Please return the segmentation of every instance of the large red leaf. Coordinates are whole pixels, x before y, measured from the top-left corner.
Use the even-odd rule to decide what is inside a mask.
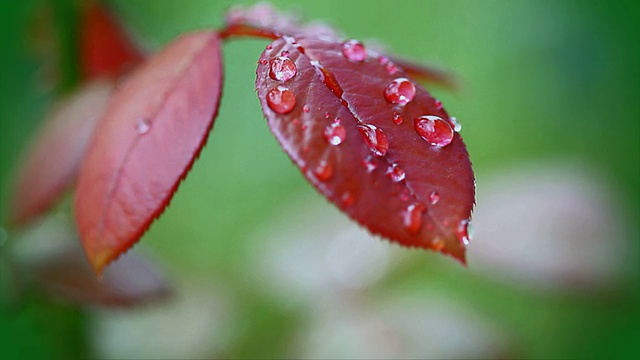
[[[85,6],[82,16],[80,28],[80,49],[81,70],[84,77],[89,78],[100,76],[117,76],[121,74],[128,68],[133,66],[141,61],[143,56],[134,43],[107,10],[96,1],[89,1]]]
[[[256,89],[270,127],[285,150],[311,183],[334,204],[371,231],[404,245],[439,250],[465,262],[465,246],[468,239],[467,228],[474,201],[474,178],[467,152],[460,136],[454,129],[458,127],[438,102],[424,89],[411,81],[399,66],[389,67],[386,59],[367,55],[365,48],[358,42],[342,42],[327,38],[286,36],[271,43],[262,55],[257,70]]]
[[[105,116],[101,121],[81,169],[75,201],[75,212],[80,235],[87,255],[96,272],[100,273],[103,267],[134,244],[166,206],[203,146],[217,112],[222,84],[222,68],[218,34],[212,30],[181,36],[132,74],[124,85],[117,90],[109,104]]]
[[[21,166],[16,176],[9,209],[9,222],[16,224],[25,223],[49,209],[59,198],[75,178],[84,153],[95,128],[106,107],[114,86],[112,81],[104,80],[96,80],[81,87],[60,101],[35,137],[28,151],[21,162]]]

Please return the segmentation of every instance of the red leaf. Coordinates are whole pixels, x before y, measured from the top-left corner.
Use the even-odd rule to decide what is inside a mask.
[[[116,77],[129,68],[142,61],[143,56],[135,45],[112,17],[110,13],[96,1],[88,2],[82,15],[82,22],[80,28],[80,38],[81,68],[84,78],[93,78],[99,76],[109,76]]]
[[[49,209],[59,198],[75,178],[84,153],[95,128],[106,107],[114,86],[112,82],[104,80],[96,80],[79,88],[76,92],[61,100],[34,139],[27,153],[21,163],[21,167],[17,174],[9,210],[10,223],[18,224],[27,222]]]
[[[425,89],[410,81],[400,67],[391,70],[357,42],[342,43],[331,39],[285,37],[274,41],[261,56],[257,72],[256,89],[270,127],[285,150],[311,183],[335,205],[371,231],[404,245],[434,249],[450,254],[465,263],[465,244],[468,239],[467,227],[474,201],[474,178],[467,152],[459,134],[452,129],[456,126],[442,107]]]
[[[217,112],[222,84],[222,69],[218,35],[212,30],[183,36],[172,43],[132,74],[126,83],[115,93],[101,122],[82,166],[76,195],[75,212],[81,238],[88,257],[96,272],[100,273],[104,266],[124,252],[138,240],[156,217],[161,214],[202,148]]]

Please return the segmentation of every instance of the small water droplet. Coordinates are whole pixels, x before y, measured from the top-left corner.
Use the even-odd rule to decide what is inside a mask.
[[[302,124],[301,126],[301,130],[306,130],[308,128],[307,124]]]
[[[269,75],[272,79],[284,82],[294,77],[297,72],[297,68],[293,61],[287,57],[282,56],[271,59],[270,64],[270,70]]]
[[[331,115],[329,112],[325,112],[325,118],[328,119],[332,116]]]
[[[456,229],[456,234],[461,243],[466,246],[469,245],[472,235],[472,229],[469,220],[461,220]]]
[[[349,61],[358,62],[364,61],[366,59],[367,55],[366,49],[363,44],[356,40],[346,40],[342,45],[342,52],[345,58],[347,58]]]
[[[333,120],[333,123],[340,123],[340,118],[336,116]]]
[[[435,146],[442,147],[449,145],[453,139],[454,135],[454,131],[449,124],[439,117],[435,116],[424,115],[414,119],[414,127],[416,132],[426,141],[430,144]]]
[[[268,60],[263,58],[264,59],[260,59],[259,62],[259,64],[264,65],[266,65],[268,62]]]
[[[325,139],[332,145],[339,145],[345,140],[346,136],[346,130],[339,122],[335,122],[325,128],[324,135]]]
[[[422,215],[425,210],[426,212],[426,205],[419,203],[413,203],[407,207],[405,211],[401,213],[404,227],[412,234],[417,234],[422,226]]]
[[[138,133],[138,134],[143,135],[147,133],[148,133],[151,128],[151,123],[148,119],[144,118],[137,118],[135,124],[135,128]]]
[[[293,92],[287,88],[283,86],[279,86],[269,91],[267,95],[267,103],[270,108],[275,112],[280,114],[284,114],[292,111],[295,106],[296,101]]]
[[[393,62],[389,61],[386,65],[385,67],[389,75],[394,75],[398,72],[398,68],[397,67]]]
[[[415,85],[411,81],[406,78],[397,78],[390,84],[387,87],[384,91],[384,96],[386,100],[394,104],[405,105],[411,101],[414,98],[416,90]]]
[[[373,157],[370,155],[368,155],[363,161],[362,163],[365,168],[369,174],[370,173],[372,172],[377,168],[377,164],[374,161]]]
[[[435,105],[438,110],[442,110],[443,106],[441,101],[436,99],[435,100]]]
[[[297,125],[296,126],[300,124],[298,123],[300,123],[298,118],[294,118],[292,121],[293,125]]]
[[[444,240],[440,237],[437,237],[432,240],[432,244],[433,248],[437,251],[440,251],[444,249],[445,245],[445,244]]]
[[[306,105],[304,105],[302,110],[303,110],[304,113],[306,113],[310,112],[310,108]]]
[[[280,55],[284,57],[288,57],[290,54],[290,52],[286,50],[283,50]]]
[[[347,207],[353,205],[356,199],[355,195],[352,192],[348,191],[347,190],[341,197],[341,201],[343,205],[343,206]]]
[[[434,205],[438,203],[440,199],[440,195],[435,191],[432,191],[429,195],[429,199],[431,203],[432,204]]]
[[[273,46],[270,44],[269,43],[266,47],[266,50],[269,51],[273,49]]]
[[[333,167],[325,160],[321,160],[314,170],[314,173],[319,180],[322,181],[328,181],[333,175]]]
[[[387,168],[386,174],[393,180],[391,181],[398,182],[402,181],[405,179],[406,175],[405,171],[398,165],[394,163]]]
[[[458,121],[456,117],[450,117],[449,120],[449,122],[455,132],[459,132],[462,128],[462,126]]]
[[[403,118],[400,114],[394,114],[393,121],[394,123],[399,125],[402,124],[404,119]]]
[[[356,126],[359,132],[360,132],[371,151],[375,154],[379,156],[384,156],[388,150],[389,144],[386,136],[382,130],[373,125],[369,124],[360,124]]]
[[[378,57],[378,60],[379,64],[384,65],[385,65],[389,62],[389,58],[385,56],[382,55]]]

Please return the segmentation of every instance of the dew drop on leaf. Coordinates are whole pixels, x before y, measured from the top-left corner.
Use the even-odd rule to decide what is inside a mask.
[[[443,106],[441,101],[436,99],[435,102],[436,109],[440,110],[443,109]]]
[[[423,115],[414,119],[414,127],[416,132],[426,141],[430,144],[435,146],[442,147],[449,145],[452,141],[454,136],[454,132],[450,125],[441,118],[436,116]]]
[[[377,167],[377,166],[373,160],[373,157],[370,155],[364,159],[362,163],[368,173],[370,173],[374,171]]]
[[[267,95],[267,102],[269,107],[276,113],[283,114],[291,112],[295,106],[296,101],[293,92],[286,87],[282,86],[279,86],[269,91]]]
[[[135,128],[138,133],[138,134],[143,135],[147,133],[151,128],[151,123],[148,119],[142,118],[137,118],[135,124]]]
[[[271,59],[270,64],[270,70],[269,75],[272,79],[284,82],[292,78],[296,75],[297,71],[297,67],[290,58],[283,56],[279,56]]]
[[[350,61],[355,62],[360,62],[365,60],[367,56],[366,49],[363,44],[356,40],[346,40],[342,45],[342,52],[345,58],[346,58]]]
[[[314,173],[319,180],[322,181],[328,181],[333,175],[333,167],[329,164],[327,160],[321,160],[314,170]]]
[[[389,144],[386,135],[380,129],[373,125],[369,124],[357,124],[357,129],[361,134],[372,152],[379,156],[384,156],[388,150]]]
[[[388,62],[385,67],[389,75],[395,75],[398,71],[398,69],[396,65],[392,62]]]
[[[470,222],[467,220],[461,220],[456,229],[456,234],[461,243],[466,246],[469,244],[471,238],[472,232]]]
[[[404,119],[403,118],[400,114],[394,114],[393,121],[394,123],[399,125],[403,123]]]
[[[346,136],[346,129],[338,122],[331,123],[331,125],[327,126],[324,132],[324,136],[327,141],[332,145],[339,145],[345,140]]]
[[[417,234],[422,226],[422,215],[426,208],[425,204],[419,203],[413,203],[407,207],[405,211],[402,212],[402,218],[404,227],[412,234]]]
[[[449,120],[449,122],[455,132],[457,132],[461,131],[462,127],[462,126],[458,121],[456,117],[450,117]]]
[[[387,168],[386,174],[393,180],[391,181],[398,182],[402,181],[405,179],[406,175],[405,171],[398,165],[394,163]]]
[[[347,207],[353,205],[356,199],[354,194],[351,192],[348,191],[344,193],[343,194],[341,197],[342,204]]]
[[[310,110],[309,106],[305,105],[304,105],[302,109],[303,112],[305,113],[309,113],[310,111]]]
[[[432,191],[429,195],[429,199],[432,205],[434,205],[438,203],[440,199],[440,196],[436,191]]]
[[[409,79],[405,78],[397,78],[390,84],[387,87],[384,91],[384,96],[386,100],[394,104],[405,105],[411,101],[415,97],[416,89],[414,85]]]

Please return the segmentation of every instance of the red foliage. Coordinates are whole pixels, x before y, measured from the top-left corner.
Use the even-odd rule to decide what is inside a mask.
[[[218,35],[212,30],[183,36],[175,41],[130,75],[125,84],[117,89],[96,132],[83,164],[76,191],[75,212],[80,235],[90,262],[98,273],[109,263],[134,244],[157,216],[161,214],[202,148],[217,112],[222,84],[222,69]]]
[[[387,58],[368,53],[363,45],[354,41],[342,42],[328,38],[321,40],[310,37],[286,37],[274,41],[262,55],[258,66],[256,86],[269,125],[285,150],[310,182],[333,203],[355,220],[375,233],[404,245],[435,249],[452,255],[465,262],[466,228],[474,200],[474,178],[467,152],[459,134],[453,130],[455,126],[442,106],[424,89],[407,78],[407,74],[398,66],[390,70]],[[272,101],[274,92],[283,95]]]

